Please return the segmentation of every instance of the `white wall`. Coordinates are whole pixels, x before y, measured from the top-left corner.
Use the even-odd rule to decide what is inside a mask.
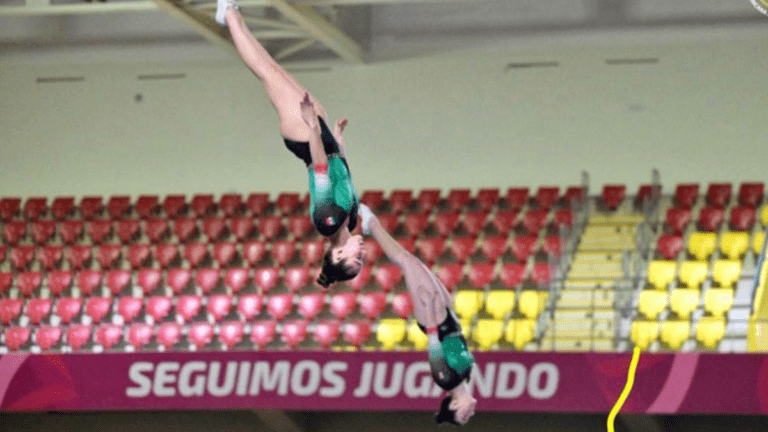
[[[581,170],[590,172],[594,192],[605,183],[626,183],[631,190],[649,180],[652,167],[660,169],[666,190],[683,181],[764,181],[766,122],[768,47],[765,40],[695,44],[577,48],[534,52],[498,47],[358,66],[339,66],[328,72],[295,73],[301,82],[321,100],[332,117],[347,115],[351,124],[346,135],[350,162],[357,190],[377,188],[469,187],[554,184],[564,186],[579,183]],[[175,61],[171,54],[167,63],[139,64],[70,65],[4,62],[0,70],[0,196],[113,194],[280,191],[306,191],[306,175],[301,163],[282,147],[275,116],[257,80],[237,61],[194,62]],[[659,57],[655,65],[607,66],[605,58]],[[503,70],[506,63],[559,60],[558,68]],[[185,73],[185,80],[138,81],[138,74]],[[83,76],[86,80],[75,83],[36,83],[36,77]]]

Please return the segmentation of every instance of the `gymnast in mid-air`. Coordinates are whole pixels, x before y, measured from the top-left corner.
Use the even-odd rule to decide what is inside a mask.
[[[342,133],[347,124],[347,119],[340,119],[335,123],[333,132],[329,129],[326,111],[314,97],[290,74],[276,62],[248,30],[234,0],[218,0],[215,20],[229,28],[232,38],[240,57],[261,82],[279,118],[280,132],[288,149],[306,165],[308,171],[310,196],[310,214],[317,231],[330,240],[331,245],[324,255],[322,269],[316,283],[326,288],[334,282],[352,279],[360,272],[365,257],[362,236],[351,234],[357,224],[359,198],[352,184]]]
[[[365,204],[360,204],[360,211],[363,233],[371,236],[377,241],[388,258],[402,269],[407,288],[412,298],[414,307],[413,313],[422,331],[426,332],[428,339],[428,353],[431,372],[436,383],[450,394],[443,399],[436,417],[438,424],[446,422],[458,425],[465,425],[474,413],[476,402],[471,393],[468,383],[474,360],[462,332],[461,326],[453,309],[453,298],[444,285],[426,265],[400,245],[382,226],[378,219]]]

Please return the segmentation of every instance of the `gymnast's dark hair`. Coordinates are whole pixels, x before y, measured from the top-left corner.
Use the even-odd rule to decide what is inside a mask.
[[[449,406],[452,400],[452,396],[448,396],[443,399],[441,403],[439,412],[435,416],[436,423],[440,425],[444,422],[450,423],[454,425],[460,426],[461,424],[457,422],[455,417],[456,413],[456,410],[450,410]]]
[[[341,260],[337,263],[332,263],[332,255],[333,247],[325,253],[323,260],[321,273],[317,279],[317,283],[325,288],[335,282],[344,281],[354,278],[357,274],[344,264],[343,260]]]

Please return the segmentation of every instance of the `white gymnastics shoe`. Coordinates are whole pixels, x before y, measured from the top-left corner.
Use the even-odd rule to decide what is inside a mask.
[[[370,209],[366,204],[361,203],[359,204],[358,213],[362,219],[362,230],[365,235],[370,235],[370,222],[375,216]]]
[[[215,19],[218,23],[222,25],[226,25],[225,17],[227,9],[231,7],[237,8],[237,4],[236,4],[235,0],[217,0],[217,7]]]

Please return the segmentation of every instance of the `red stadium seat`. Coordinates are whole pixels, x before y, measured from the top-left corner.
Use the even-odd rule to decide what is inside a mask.
[[[290,294],[272,294],[267,299],[267,311],[275,320],[279,321],[286,317],[293,310],[293,296]]]
[[[67,329],[66,340],[67,338],[67,343],[73,350],[78,351],[86,344],[91,340],[92,329],[90,325],[72,325]]]
[[[475,253],[477,241],[477,238],[473,236],[454,236],[451,240],[449,247],[451,254],[459,263],[463,263]]]
[[[732,192],[732,183],[711,183],[708,187],[706,198],[708,205],[713,207],[722,208],[726,207],[730,203]]]
[[[729,220],[730,225],[733,230],[742,231],[748,231],[752,229],[756,221],[755,209],[753,207],[743,206],[736,206],[731,209]]]
[[[309,266],[313,266],[321,260],[325,252],[324,239],[318,239],[316,240],[305,240],[302,244],[300,250],[300,256],[304,263]],[[367,256],[366,260],[372,262],[376,260],[372,256],[372,250],[369,246],[369,241],[377,244],[373,239],[366,239],[364,242]]]
[[[115,229],[117,232],[117,236],[124,245],[130,243],[138,238],[141,231],[141,226],[138,219],[121,219],[116,222]]]
[[[279,269],[276,267],[262,267],[255,269],[254,277],[254,283],[256,286],[261,288],[263,293],[266,293],[277,285],[279,281]]]
[[[674,260],[679,253],[684,248],[683,239],[681,234],[661,234],[657,241],[657,252],[663,257],[668,260]]]
[[[197,220],[192,217],[187,218],[185,217],[178,217],[173,220],[173,233],[177,238],[180,243],[184,243],[189,241],[193,239],[198,233],[197,224]]]
[[[554,186],[543,186],[538,188],[537,192],[534,198],[536,203],[538,204],[540,208],[548,209],[552,207],[558,200],[559,196],[559,188]]]
[[[511,229],[516,225],[516,221],[518,214],[517,210],[498,210],[491,219],[491,223],[496,229],[499,233],[504,235],[508,234]]]
[[[61,319],[64,324],[69,324],[69,322],[77,316],[78,316],[82,307],[83,298],[77,298],[63,297],[65,298],[60,298],[58,302],[57,301],[56,313]]]
[[[111,196],[107,204],[107,210],[110,215],[113,219],[118,219],[122,218],[127,214],[131,207],[130,196]]]
[[[391,305],[392,311],[399,317],[403,319],[408,319],[413,312],[413,303],[410,294],[406,292],[402,292],[394,295]]]
[[[412,204],[413,198],[412,190],[408,189],[396,189],[391,192],[389,196],[388,203],[391,211],[395,213],[400,213],[405,210],[409,208]]]
[[[257,240],[252,240],[243,244],[242,249],[242,256],[250,266],[254,266],[259,263],[267,256],[268,252],[267,246],[266,242]]]
[[[243,208],[243,198],[241,194],[231,193],[233,194],[224,194],[220,197],[219,201],[218,206],[221,209],[225,216],[230,217],[236,214],[240,213]]]
[[[10,221],[3,224],[3,238],[7,244],[13,246],[23,240],[26,236],[26,223],[22,221]]]
[[[403,222],[403,226],[407,234],[412,237],[416,237],[420,236],[428,225],[428,221],[429,213],[410,213],[405,216]]]
[[[158,269],[143,268],[138,270],[136,277],[136,285],[141,288],[145,295],[147,295],[157,289],[160,285],[162,277],[161,271]]]
[[[385,309],[387,305],[387,297],[385,293],[381,292],[371,292],[360,295],[359,306],[360,312],[370,320],[373,321],[379,317]]]
[[[21,314],[24,303],[22,299],[14,298],[0,298],[0,321],[4,326],[8,326],[12,322],[19,318]]]
[[[249,321],[258,316],[261,312],[264,297],[258,294],[250,293],[241,295],[238,298],[237,312],[242,319]]]
[[[226,231],[226,219],[223,217],[206,217],[203,221],[202,225],[203,231],[206,237],[209,242],[213,242],[218,240],[223,237]]]
[[[215,321],[219,321],[230,313],[233,303],[233,296],[226,294],[217,294],[209,297],[206,309],[209,315],[213,317]]]
[[[189,329],[188,340],[198,349],[199,349],[211,343],[213,339],[213,329],[212,325],[206,322],[196,322],[191,324]]]
[[[91,318],[93,323],[99,323],[109,312],[111,308],[111,297],[90,297],[87,301],[85,307],[85,313]]]
[[[471,235],[477,236],[484,227],[488,217],[488,213],[484,211],[469,211],[471,212],[466,212],[462,221],[461,224],[465,231]]]
[[[96,258],[99,264],[102,269],[109,269],[115,267],[119,263],[122,252],[122,247],[120,244],[110,243],[105,243],[100,245],[99,244],[96,254]]]
[[[370,282],[372,275],[372,266],[366,265],[362,267],[360,272],[353,278],[346,283],[355,291],[359,291]]]
[[[245,334],[245,328],[243,323],[239,321],[229,321],[222,324],[219,331],[219,340],[226,348],[230,349],[242,342]]]
[[[626,186],[622,184],[605,184],[603,188],[601,196],[603,204],[611,211],[615,211],[620,205],[624,201],[626,192]]]
[[[439,238],[424,238],[419,241],[417,249],[417,255],[424,261],[427,266],[433,265],[437,259],[443,255],[446,249],[445,239],[437,237]]]
[[[507,251],[509,244],[507,235],[497,235],[493,236],[486,236],[480,246],[481,254],[491,262],[495,261]]]
[[[107,240],[111,237],[112,233],[112,221],[108,219],[94,219],[89,222],[87,230],[88,235],[91,239],[93,243],[98,244],[103,242]]]
[[[35,220],[42,216],[47,210],[47,199],[43,197],[37,197],[33,198],[30,198],[26,200],[23,211],[24,213],[24,217],[28,220]]]
[[[0,220],[4,221],[8,221],[19,214],[21,203],[21,198],[2,198],[0,201]]]
[[[554,257],[555,259],[559,259],[563,252],[563,248],[564,238],[559,235],[555,234],[556,235],[549,235],[544,238],[544,242],[542,247],[544,251],[550,256]]]
[[[374,263],[378,261],[384,254],[384,253],[380,245],[375,239],[369,237],[364,239],[364,247],[366,251],[366,256],[365,260],[369,263]],[[325,251],[322,249],[321,258]],[[321,244],[321,248],[325,246]]]
[[[109,350],[121,341],[123,337],[123,328],[121,325],[111,324],[103,324],[97,328],[95,335],[95,341],[101,345],[105,350]]]
[[[525,212],[522,220],[522,224],[526,231],[530,234],[535,234],[537,233],[546,226],[548,214],[548,210],[544,209],[532,209]]]
[[[33,241],[37,244],[40,245],[47,243],[53,236],[55,232],[55,222],[50,220],[37,220],[32,223],[31,232]]]
[[[463,264],[455,263],[443,264],[437,269],[436,275],[449,291],[452,293],[463,278]]]
[[[254,322],[252,326],[250,339],[259,349],[263,349],[273,341],[276,333],[276,322],[271,320],[263,320]]]
[[[499,201],[500,191],[498,188],[485,188],[479,190],[476,197],[476,201],[480,207],[483,211],[488,212],[495,207],[496,207]]]
[[[173,301],[171,296],[157,296],[149,297],[146,302],[146,314],[153,318],[154,322],[160,322],[168,317],[173,307]],[[179,297],[177,311],[183,318],[188,316],[184,314],[189,314],[187,321],[198,314],[201,306],[201,301],[200,297],[194,296]]]
[[[65,251],[65,255],[66,259],[70,266],[74,270],[78,270],[82,269],[90,262],[91,258],[91,250],[90,246],[86,245],[70,245]]]
[[[586,194],[585,188],[582,186],[569,186],[564,193],[562,199],[568,206],[572,206],[579,203],[584,201]]]
[[[560,209],[555,211],[553,223],[556,228],[561,229],[570,229],[573,224],[573,211],[569,208],[564,209]]]
[[[691,212],[690,208],[681,208],[673,207],[668,209],[665,217],[666,225],[669,231],[674,234],[682,234],[683,232],[691,221]]]
[[[19,245],[10,250],[10,261],[13,268],[17,271],[25,271],[35,259],[36,253],[36,247],[31,245]]]
[[[283,230],[282,218],[279,216],[265,216],[259,219],[258,230],[262,237],[267,240],[271,240],[277,237],[282,234]]]
[[[12,326],[5,330],[5,345],[12,351],[17,351],[29,343],[31,332],[31,328],[26,326]]]
[[[378,211],[384,202],[384,191],[378,190],[368,190],[362,193],[360,200],[361,203],[365,204],[374,212]]]
[[[701,228],[705,231],[711,231],[709,232],[717,231],[722,224],[724,220],[724,209],[717,207],[703,207],[699,214],[699,224]]]
[[[102,273],[97,270],[82,270],[77,274],[76,281],[76,285],[82,294],[82,295],[89,296],[98,289],[101,285]],[[109,279],[107,279],[108,284],[109,286]]]
[[[158,214],[160,209],[159,196],[155,195],[142,195],[137,198],[135,205],[135,209],[141,219],[147,219]]]
[[[513,289],[520,285],[525,278],[526,272],[526,265],[523,263],[503,263],[500,269],[499,275],[499,279],[506,288]]]
[[[214,198],[212,194],[195,194],[190,203],[190,207],[193,213],[199,218],[203,218],[211,213],[215,212],[215,205]]]
[[[246,206],[251,215],[256,216],[260,216],[269,208],[271,204],[269,194],[265,193],[251,193],[247,199]]]
[[[151,248],[149,244],[143,243],[134,243],[127,246],[126,253],[126,258],[132,269],[136,269],[145,266],[150,259],[151,255]]]
[[[391,264],[383,264],[375,272],[374,277],[379,286],[386,292],[388,292],[402,280],[402,271],[397,265]]]
[[[49,271],[59,267],[63,257],[63,247],[59,245],[47,245],[41,247],[38,252],[38,260],[41,265],[44,269]]]
[[[196,286],[200,288],[206,294],[212,291],[219,286],[220,282],[220,273],[219,269],[213,268],[201,268],[197,270],[195,277],[195,282]]]
[[[416,243],[415,238],[411,238],[407,237],[405,238],[401,238],[397,239],[397,241],[400,245],[402,247],[407,251],[412,254],[415,253],[415,249]]]
[[[749,183],[748,181],[740,185],[738,199],[739,204],[746,207],[757,208],[762,202],[764,195],[764,184],[760,182]]]
[[[72,286],[73,276],[72,272],[67,270],[55,270],[48,273],[47,278],[47,286],[48,288],[54,296],[59,296],[66,290]],[[0,292],[2,292],[2,287],[0,287]]]
[[[20,292],[26,297],[31,297],[33,293],[38,293],[42,285],[43,274],[39,271],[29,271],[27,272],[22,272],[18,274],[17,282],[17,286]]]
[[[369,323],[364,321],[352,321],[354,322],[349,322],[344,326],[343,335],[344,340],[354,346],[359,348],[363,343],[367,342],[371,334],[371,328]]]
[[[389,233],[394,233],[399,227],[399,215],[395,214],[378,214],[377,217],[382,227],[386,231]]]
[[[270,255],[273,261],[277,263],[281,267],[293,259],[296,251],[296,245],[295,241],[291,240],[281,240],[272,242],[272,246],[270,251]]]
[[[661,196],[661,186],[659,185],[644,184],[639,186],[637,194],[635,198],[635,204],[641,204],[649,200],[655,196]]]
[[[285,286],[292,292],[297,292],[308,285],[310,280],[309,267],[305,266],[294,266],[285,269],[284,282]]]
[[[130,270],[120,269],[115,270],[111,270],[107,273],[105,285],[116,297],[130,285],[132,275]],[[86,272],[80,272],[79,277]]]
[[[187,208],[186,199],[186,195],[167,195],[163,201],[162,207],[165,213],[166,217],[171,218],[176,218],[181,216],[185,214]]]
[[[448,206],[451,211],[460,211],[467,207],[470,201],[471,197],[471,193],[470,189],[464,188],[460,189],[451,189],[448,194],[446,199]]]
[[[136,297],[125,296],[118,299],[117,312],[122,318],[125,323],[130,323],[139,316],[143,307],[143,303],[142,298]]]
[[[473,264],[469,267],[468,280],[473,287],[477,289],[482,289],[492,282],[495,277],[494,268],[496,264],[490,263],[471,263]]]
[[[155,246],[155,260],[157,261],[161,268],[165,269],[173,265],[178,262],[180,258],[179,249],[179,245],[176,243],[160,243]]]
[[[230,226],[230,230],[237,240],[241,242],[251,238],[255,231],[255,226],[253,218],[250,216],[235,216],[231,218]]]
[[[440,204],[441,198],[441,191],[438,189],[422,189],[419,193],[416,199],[416,203],[420,211],[425,212],[429,212]]]
[[[35,342],[44,352],[59,344],[63,333],[61,327],[47,325],[45,326],[41,326],[37,331],[35,335]]]
[[[208,250],[208,244],[203,242],[194,242],[192,243],[188,243],[184,245],[183,258],[193,268],[199,267],[209,260],[210,258]]]
[[[174,294],[178,294],[182,291],[188,287],[192,279],[191,269],[179,268],[173,268],[168,271],[166,278],[166,283],[171,289]]]
[[[310,321],[317,317],[324,308],[326,295],[323,293],[308,293],[310,294],[305,294],[300,297],[298,305],[298,312],[305,320]]]
[[[102,201],[102,197],[99,196],[83,197],[79,206],[82,218],[86,220],[90,220],[98,216],[102,213],[103,207]]]
[[[699,191],[699,184],[695,183],[690,183],[686,184],[677,184],[674,195],[674,203],[681,208],[690,209],[697,202]]]
[[[224,278],[224,284],[226,288],[230,289],[234,294],[239,292],[248,285],[248,269],[246,268],[230,267],[232,268],[227,268]]]
[[[309,234],[313,231],[313,225],[312,221],[308,216],[304,215],[293,215],[288,218],[287,223],[287,229],[294,239],[301,239]]]
[[[188,322],[199,314],[202,308],[202,296],[198,295],[186,295],[178,297],[177,306],[176,307],[176,314],[182,318],[186,322]],[[168,303],[170,306],[171,297],[161,297],[168,299]],[[150,305],[148,302],[147,308],[149,311]]]
[[[151,342],[153,335],[153,327],[147,324],[141,323],[137,323],[130,326],[128,330],[127,339],[128,343],[136,349],[138,350],[143,348]]]
[[[529,189],[526,187],[515,187],[508,189],[505,200],[509,206],[512,210],[518,211],[528,203],[529,199]]]
[[[172,322],[166,322],[159,326],[157,330],[157,342],[167,350],[171,349],[181,341],[182,332],[182,328],[179,324]]]
[[[548,263],[535,263],[533,269],[531,277],[532,277],[533,282],[541,286],[544,286],[549,284],[551,277],[550,267]]]
[[[216,263],[221,267],[227,267],[234,261],[237,256],[237,244],[234,242],[221,241],[223,242],[217,242],[213,244],[213,258]]]
[[[84,225],[83,221],[79,220],[68,220],[60,222],[59,235],[63,243],[68,245],[74,243],[81,238],[82,238],[84,230]]]
[[[0,266],[5,259],[7,254],[8,247],[5,245],[0,244]]]
[[[275,206],[282,214],[287,215],[292,213],[298,209],[300,205],[300,198],[299,193],[292,193],[284,192],[279,194],[275,201]]]
[[[329,349],[331,345],[337,341],[340,335],[339,324],[337,321],[329,320],[324,320],[317,323],[314,328],[313,337],[314,341],[318,343],[323,349]]]
[[[50,315],[52,308],[52,300],[49,298],[31,298],[27,304],[26,315],[34,325],[38,325]]]
[[[329,310],[337,320],[343,320],[355,310],[356,304],[356,294],[345,292],[333,294],[330,300]]]
[[[307,327],[306,322],[299,320],[292,320],[287,322],[283,325],[281,334],[283,342],[287,344],[289,348],[294,349],[307,338]]]

